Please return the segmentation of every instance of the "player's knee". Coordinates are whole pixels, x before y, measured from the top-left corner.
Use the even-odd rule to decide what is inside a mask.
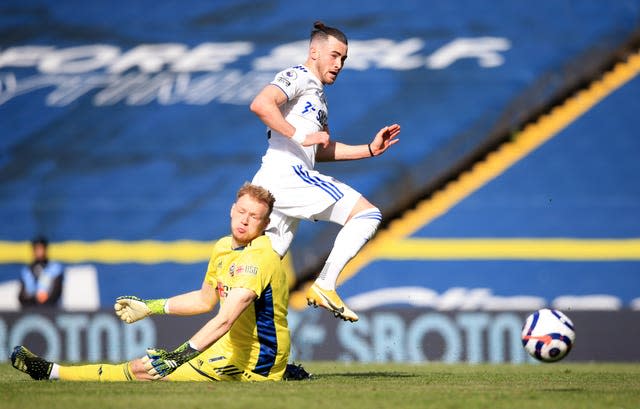
[[[377,208],[363,196],[361,196],[356,202],[352,209],[351,210],[349,215],[349,219],[350,219],[363,212],[375,209],[377,210]]]
[[[363,245],[373,237],[382,219],[381,212],[376,207],[370,207],[355,214],[343,227],[339,232],[330,255],[327,262],[338,260],[347,261],[356,255]]]
[[[351,220],[358,223],[362,226],[362,230],[367,240],[371,238],[374,235],[382,220],[382,215],[380,211],[377,207],[370,207],[359,212],[354,215]]]

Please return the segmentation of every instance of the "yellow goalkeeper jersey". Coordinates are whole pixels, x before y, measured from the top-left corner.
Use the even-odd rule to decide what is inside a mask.
[[[223,237],[215,244],[204,280],[217,289],[221,304],[225,302],[227,292],[234,288],[244,288],[254,291],[257,296],[256,300],[241,314],[228,333],[215,344],[215,350],[220,352],[227,360],[233,362],[236,367],[276,380],[281,379],[287,364],[290,347],[290,337],[287,320],[288,297],[289,293],[286,274],[283,269],[279,255],[273,250],[269,237],[262,235],[244,247],[232,250],[231,236]]]

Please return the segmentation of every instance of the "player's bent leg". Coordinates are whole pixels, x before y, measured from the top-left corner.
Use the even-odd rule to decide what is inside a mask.
[[[10,359],[13,367],[27,374],[36,380],[58,379],[68,381],[99,381],[108,382],[146,380],[152,379],[145,370],[141,358],[120,364],[95,364],[71,366],[59,366],[33,353],[24,346],[16,346],[12,352]],[[164,379],[170,381],[235,381],[252,382],[273,380],[264,376],[242,368],[222,356],[209,359],[205,356],[196,358],[179,367]]]
[[[274,209],[271,214],[270,221],[265,233],[269,238],[273,248],[283,259],[288,250],[294,237],[299,224],[299,220],[295,218],[287,216],[278,210]]]
[[[221,380],[216,375],[197,367],[197,364],[192,361],[189,361],[179,367],[173,372],[161,380],[164,380],[174,382],[196,382],[219,381]]]
[[[352,219],[357,215],[362,212],[376,209],[379,213],[379,209],[367,200],[364,196],[360,196],[360,197],[351,210],[348,217],[347,222]]]
[[[307,293],[308,305],[321,306],[332,312],[336,317],[353,322],[358,320],[357,315],[346,306],[335,291],[335,287],[339,274],[345,266],[375,233],[382,219],[381,211],[361,196],[351,210],[349,217],[337,236],[330,254],[319,276]]]
[[[247,382],[266,381],[270,379],[261,375],[242,368],[241,365],[236,364],[223,356],[202,356],[202,355],[182,365],[164,379],[168,381],[180,382],[183,381],[224,381]]]

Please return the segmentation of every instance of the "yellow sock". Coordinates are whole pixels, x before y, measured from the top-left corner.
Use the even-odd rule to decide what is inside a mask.
[[[73,366],[59,366],[59,380],[76,381],[130,381],[135,379],[131,372],[128,362],[121,364],[97,364]]]

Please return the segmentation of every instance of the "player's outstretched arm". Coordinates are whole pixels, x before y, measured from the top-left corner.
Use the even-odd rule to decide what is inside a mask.
[[[380,155],[386,151],[389,147],[400,141],[397,137],[400,132],[400,126],[397,124],[382,127],[377,133],[371,143],[364,145],[350,145],[338,142],[332,141],[326,146],[319,146],[316,155],[317,162],[339,161],[363,159]]]
[[[221,306],[217,315],[200,329],[192,338],[170,353],[163,349],[153,348],[148,349],[143,361],[144,367],[153,379],[159,379],[171,373],[181,365],[192,359],[213,344],[229,331],[236,320],[257,297],[254,291],[243,288],[234,288],[228,292],[225,302]]]
[[[164,307],[167,299],[157,299],[147,300],[134,296],[121,296],[116,299],[114,306],[116,315],[123,321],[129,323],[133,323],[153,314],[165,314]]]
[[[168,299],[151,299],[147,300],[134,296],[122,296],[117,298],[114,307],[116,315],[122,320],[128,323],[133,323],[153,314],[194,315],[211,311],[218,301],[217,293],[214,287],[209,283],[205,281],[200,290],[198,290],[172,297]]]
[[[401,128],[397,123],[392,125],[386,126],[380,129],[374,138],[372,142],[368,145],[369,151],[370,156],[378,156],[385,152],[387,149],[398,142],[399,142],[398,135],[400,134]]]

